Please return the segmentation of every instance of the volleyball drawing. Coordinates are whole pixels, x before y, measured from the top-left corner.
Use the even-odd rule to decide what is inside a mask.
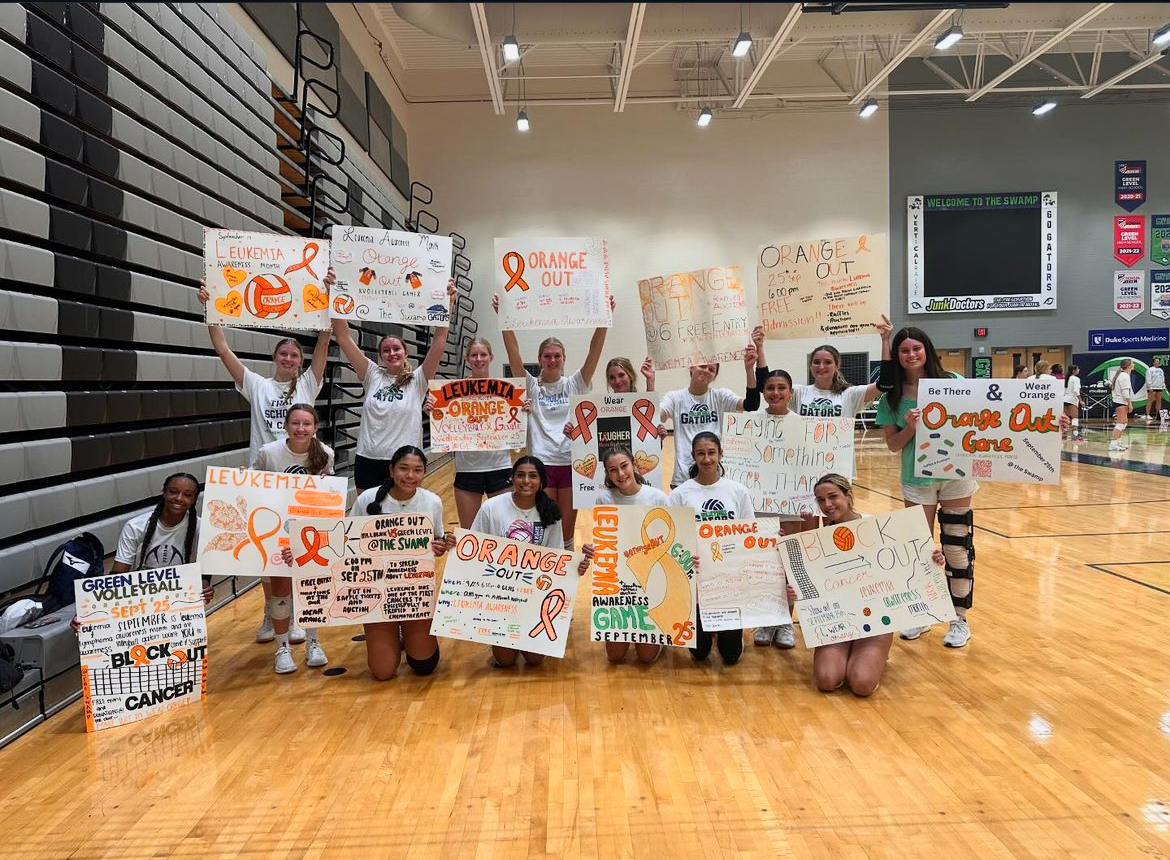
[[[253,277],[245,288],[244,299],[247,310],[256,317],[266,319],[277,318],[289,311],[292,305],[292,292],[288,283],[280,276],[273,274],[260,274]]]
[[[355,304],[351,296],[342,294],[335,297],[333,302],[335,311],[341,314],[349,314],[353,312]]]
[[[536,585],[540,590],[545,591],[551,587],[552,583],[552,579],[546,574],[542,574],[536,578]]]
[[[853,533],[847,528],[842,526],[834,530],[833,535],[833,542],[837,549],[843,552],[847,552],[853,548],[855,543],[855,538]]]

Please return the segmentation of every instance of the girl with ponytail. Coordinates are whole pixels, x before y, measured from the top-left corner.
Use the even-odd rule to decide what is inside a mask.
[[[332,475],[334,471],[334,451],[317,439],[318,416],[314,406],[304,403],[296,403],[288,409],[284,424],[287,438],[268,443],[261,448],[250,468],[267,471],[317,475]]]

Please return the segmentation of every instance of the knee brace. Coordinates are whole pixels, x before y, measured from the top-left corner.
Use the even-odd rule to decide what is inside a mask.
[[[406,653],[406,661],[415,674],[421,676],[427,676],[433,673],[439,663],[440,657],[440,651],[437,644],[435,650],[431,656],[424,659],[417,659]]]
[[[286,620],[291,617],[292,611],[291,596],[283,596],[281,597],[271,597],[266,602],[269,615],[272,620]]]
[[[971,508],[955,509],[944,509],[940,507],[937,516],[940,526],[942,549],[945,559],[945,568],[953,604],[958,609],[970,609],[973,599],[973,563],[975,556],[973,541],[973,512]]]
[[[1115,422],[1113,427],[1114,431],[1119,432],[1123,432],[1127,429],[1127,424],[1122,422]]]

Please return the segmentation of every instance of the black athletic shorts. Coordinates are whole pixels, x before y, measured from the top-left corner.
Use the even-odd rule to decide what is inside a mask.
[[[456,472],[453,486],[457,489],[482,495],[491,495],[511,487],[512,468],[483,472]]]

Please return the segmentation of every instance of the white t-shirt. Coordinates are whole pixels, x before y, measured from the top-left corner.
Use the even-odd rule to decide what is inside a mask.
[[[577,371],[569,377],[562,376],[556,383],[543,383],[530,374],[526,374],[526,391],[532,406],[528,422],[528,452],[547,465],[565,466],[571,464],[571,443],[564,433],[564,425],[569,421],[571,396],[590,393],[591,386],[586,385],[581,373]]]
[[[430,517],[436,535],[441,536],[445,531],[442,502],[439,496],[419,486],[411,498],[405,501],[399,501],[388,493],[381,503],[381,512],[385,514],[410,513],[424,514]],[[368,507],[374,500],[378,491],[377,486],[365,490],[357,496],[349,513],[350,517],[368,516]]]
[[[1162,368],[1150,366],[1147,370],[1146,375],[1146,385],[1148,390],[1164,390],[1166,386],[1165,381],[1165,375]]]
[[[322,386],[310,369],[301,373],[291,397],[287,394],[288,382],[281,383],[270,377],[264,377],[245,367],[243,381],[236,389],[251,406],[250,445],[248,463],[254,462],[258,452],[263,445],[286,436],[284,425],[288,408],[295,403],[314,404]]]
[[[1055,376],[1049,373],[1038,374],[1035,378],[1041,380],[1055,380],[1056,378]]]
[[[485,500],[471,526],[472,531],[504,537],[556,549],[564,549],[562,526],[560,520],[546,527],[540,524],[536,507],[524,511],[516,506],[511,493],[505,493]]]
[[[457,451],[454,456],[456,472],[464,473],[473,472],[478,473],[502,470],[510,470],[512,464],[510,452],[506,450],[498,451]]]
[[[598,488],[595,505],[620,505],[657,506],[665,506],[669,504],[668,496],[663,491],[648,485],[639,485],[639,491],[634,496],[626,496],[618,489],[611,489],[607,487]]]
[[[161,520],[157,521],[155,530],[145,557],[140,565],[141,549],[151,515],[149,511],[133,518],[126,523],[121,531],[115,556],[115,561],[130,565],[132,570],[146,570],[181,565],[193,561],[198,548],[200,520],[196,519],[196,530],[191,559],[184,558],[184,553],[188,521],[186,517],[176,526],[168,527]]]
[[[666,393],[661,400],[660,415],[663,421],[668,417],[674,420],[675,465],[670,484],[679,485],[688,479],[689,468],[693,463],[691,448],[694,437],[701,432],[711,432],[721,438],[723,417],[726,412],[734,411],[742,398],[728,388],[710,388],[702,395],[694,395],[687,389],[674,390]]]
[[[1074,375],[1067,378],[1066,383],[1066,388],[1064,394],[1064,403],[1074,405],[1078,405],[1081,391],[1081,383],[1079,377]]]
[[[794,384],[790,410],[802,416],[827,417],[843,417],[854,418],[864,408],[867,386],[861,385],[851,386],[839,393],[817,388],[814,384]]]
[[[1111,391],[1113,403],[1120,405],[1127,405],[1132,399],[1133,395],[1132,382],[1129,371],[1119,370],[1113,383]]]
[[[746,520],[755,519],[754,506],[748,490],[742,484],[722,476],[718,481],[710,485],[704,485],[691,478],[673,490],[668,499],[670,505],[682,505],[692,507],[696,512],[696,520],[700,522],[723,520]]]
[[[414,370],[405,388],[398,388],[396,377],[374,362],[370,360],[364,380],[365,390],[363,415],[359,428],[355,454],[377,460],[389,460],[402,445],[412,445],[421,449],[423,444],[422,407],[428,392],[428,383],[421,366]]]
[[[250,468],[267,471],[302,474],[308,474],[308,453],[296,454],[289,449],[287,437],[266,444],[261,448]],[[322,443],[328,459],[324,474],[332,475],[334,471],[334,452],[331,447]]]

